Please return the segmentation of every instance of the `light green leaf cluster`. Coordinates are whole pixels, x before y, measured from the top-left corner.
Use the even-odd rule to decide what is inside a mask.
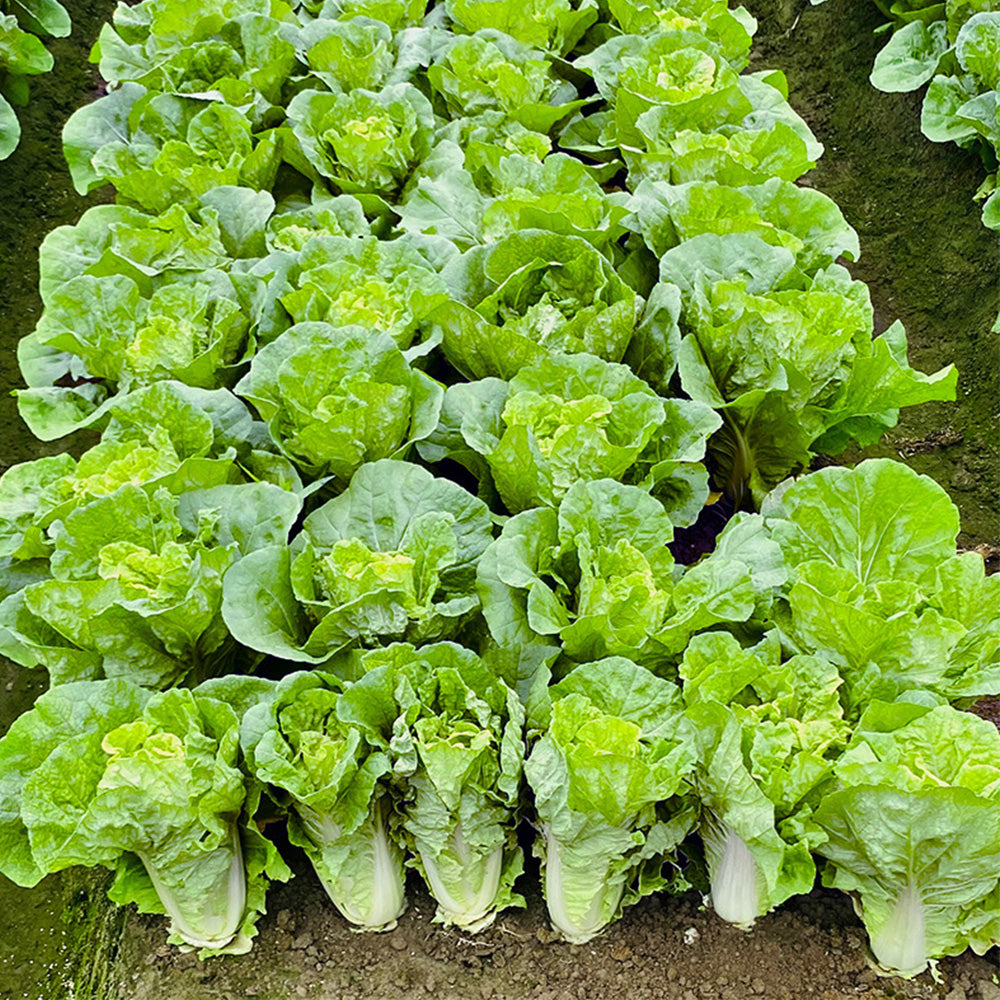
[[[695,823],[697,811],[689,785],[697,756],[693,729],[685,717],[678,688],[625,658],[613,657],[580,666],[546,692],[530,723],[538,733],[523,767],[534,796],[537,825],[535,853],[541,860],[545,899],[552,925],[564,940],[582,944],[597,935],[628,906],[651,892],[668,887],[683,891],[687,887],[676,866],[676,849]]]
[[[603,252],[614,252],[616,240],[621,236],[626,200],[625,194],[604,192],[594,169],[565,153],[548,153],[547,145],[540,150],[540,156],[501,148],[484,163],[479,151],[446,139],[440,141],[419,169],[399,211],[403,231],[444,236],[463,252],[478,244],[490,244],[526,230],[543,230],[547,233],[582,237]]]
[[[985,577],[981,558],[972,553],[955,555],[955,540],[959,527],[958,512],[941,486],[902,465],[888,460],[870,460],[852,470],[831,468],[804,478],[767,501],[764,512],[770,535],[781,547],[790,577],[776,620],[788,645],[799,652],[820,655],[836,663],[844,679],[842,698],[849,717],[856,718],[871,700],[919,699],[930,703],[971,699],[996,691],[1000,677],[1000,582],[996,576]]]
[[[289,840],[305,851],[332,901],[347,920],[364,930],[391,930],[405,907],[405,860],[395,830],[397,818],[391,807],[387,779],[392,767],[388,754],[367,742],[358,726],[342,722],[337,714],[343,683],[335,676],[317,671],[291,674],[275,685],[242,719],[241,741],[251,773],[287,801]]]
[[[235,677],[200,688],[153,694],[125,680],[88,681],[61,686],[41,696],[34,709],[17,720],[0,743],[0,817],[1,871],[20,885],[34,885],[43,875],[78,864],[101,865],[117,871],[110,896],[119,903],[135,902],[145,912],[166,913],[170,918],[170,940],[209,955],[249,951],[269,879],[287,879],[290,873],[273,847],[249,821],[258,800],[259,787],[248,783],[239,766],[239,712],[260,693],[262,682]]]
[[[6,655],[25,666],[46,666],[55,684],[103,676],[121,678],[156,688],[220,673],[236,653],[222,618],[222,582],[227,570],[250,552],[284,542],[301,506],[298,497],[270,484],[223,485],[172,495],[165,485],[144,488],[130,483],[71,510],[47,529],[52,546],[47,568],[0,603],[0,638]]]
[[[624,656],[650,666],[668,664],[683,650],[692,634],[720,623],[746,621],[756,610],[756,594],[750,568],[736,558],[708,559],[688,569],[675,565],[668,546],[673,534],[673,523],[661,503],[642,489],[605,479],[572,485],[558,507],[529,510],[512,517],[479,562],[478,583],[485,618],[495,640],[503,647],[552,642],[570,659],[583,663],[609,656]]]
[[[346,483],[364,462],[402,455],[409,444],[427,437],[437,424],[444,393],[440,386],[419,370],[412,369],[390,336],[356,325],[338,327],[324,322],[301,322],[258,351],[247,374],[235,389],[253,404],[263,418],[278,449],[314,478],[331,474]]]
[[[336,326],[360,326],[389,335],[404,351],[430,327],[432,314],[449,300],[444,280],[433,263],[424,256],[417,241],[404,237],[388,242],[369,237],[360,240],[346,236],[313,237],[300,249],[295,287],[280,295],[281,304],[295,322],[320,321]]]
[[[698,235],[667,251],[660,263],[660,276],[681,288],[679,371],[681,384],[691,398],[713,406],[722,413],[723,425],[709,444],[719,480],[737,497],[747,487],[757,502],[794,470],[807,466],[814,452],[841,452],[852,440],[869,445],[896,423],[901,405],[956,396],[957,374],[952,365],[929,377],[908,366],[905,333],[898,324],[873,341],[873,316],[867,288],[834,263],[810,276],[797,266],[791,252],[749,232]]]
[[[283,542],[259,550],[225,576],[223,612],[229,631],[248,648],[291,661],[322,663],[344,648],[402,639],[421,643],[450,636],[478,610],[479,599],[475,591],[475,566],[492,537],[488,507],[456,484],[437,478],[415,465],[388,459],[364,465],[354,476],[347,491],[310,513],[289,549]]]
[[[695,635],[688,646],[679,669],[688,716],[698,737],[699,763],[694,782],[702,807],[700,830],[710,874],[713,909],[724,919],[745,928],[792,895],[810,891],[816,875],[811,851],[817,841],[807,830],[810,794],[831,771],[835,755],[846,740],[848,730],[836,692],[842,681],[834,665],[821,657],[798,655],[782,661],[780,644],[772,638],[746,650],[728,633]]]
[[[945,705],[933,709],[912,704],[873,702],[860,719],[847,750],[836,764],[835,778],[812,817],[825,839],[817,849],[827,860],[823,883],[851,893],[866,927],[874,956],[886,972],[909,977],[923,971],[934,959],[972,949],[981,955],[996,943],[1000,933],[1000,738],[994,724]]]
[[[523,44],[561,55],[573,48],[599,16],[599,6],[592,0],[530,0],[527,5],[514,3],[509,0],[446,0],[445,11],[452,22],[465,32],[473,34],[487,28],[503,32]]]
[[[102,76],[111,83],[133,82],[163,93],[206,95],[248,112],[255,124],[260,124],[274,105],[281,105],[283,88],[297,68],[296,49],[287,36],[294,23],[290,6],[265,0],[213,0],[199,5],[195,17],[159,0],[147,0],[130,8],[117,8],[112,24],[104,25],[91,58],[99,63]]]
[[[352,656],[349,668],[361,678],[345,690],[338,703],[338,719],[360,726],[367,741],[390,755],[402,835],[412,863],[420,872],[437,904],[436,921],[474,932],[491,925],[499,911],[524,902],[512,888],[524,865],[517,839],[524,746],[524,709],[516,693],[475,654],[452,643],[438,643],[417,648],[402,643]]]
[[[443,352],[453,365],[469,378],[512,378],[525,366],[552,354],[589,354],[607,361],[620,362],[641,318],[642,299],[617,275],[605,256],[581,237],[527,229],[503,237],[496,242],[474,248],[449,262],[443,273],[454,299],[436,310],[433,319],[441,330]]]
[[[172,204],[190,202],[215,187],[238,185],[259,191],[271,188],[281,159],[276,129],[254,134],[250,121],[239,108],[225,103],[212,93],[197,96],[158,92],[128,81],[102,99],[77,111],[64,126],[64,149],[76,189],[83,194],[112,181],[124,201],[155,213],[165,212]]]
[[[472,116],[491,111],[499,111],[529,130],[546,133],[586,103],[578,99],[577,90],[570,82],[559,80],[543,53],[534,51],[493,27],[481,29],[470,35],[453,37],[427,68],[427,79],[434,92],[452,116]]]
[[[176,495],[193,488],[206,488],[240,480],[236,455],[248,458],[256,426],[245,406],[225,391],[197,389],[166,380],[123,396],[111,410],[110,422],[100,442],[75,459],[67,453],[22,463],[7,470],[0,479],[0,556],[22,561],[50,557],[54,543],[49,529],[77,508],[128,485],[143,486],[150,492],[161,485]]]
[[[697,461],[703,455],[705,438],[719,424],[709,408],[681,400],[663,400],[624,365],[609,363],[589,354],[554,355],[521,368],[507,383],[493,377],[448,388],[438,429],[418,448],[426,459],[453,457],[480,475],[490,475],[507,509],[515,513],[539,506],[556,506],[574,482],[603,478],[623,479],[628,473],[641,479],[652,468],[668,476],[685,463]],[[637,463],[644,454],[649,459],[645,467]]]
[[[105,417],[115,395],[171,378],[205,390],[217,388],[226,371],[237,365],[252,346],[252,322],[241,305],[238,283],[223,271],[205,270],[161,286],[146,299],[134,279],[121,274],[101,277],[86,274],[69,279],[54,292],[35,331],[20,341],[18,356],[28,388],[18,392],[19,412],[37,436],[49,441]],[[69,387],[56,384],[68,375],[78,383]]]
[[[288,106],[288,119],[303,156],[311,168],[321,177],[329,178],[342,193],[379,195],[393,199],[414,168],[430,152],[434,115],[428,99],[410,83],[400,83],[375,91],[358,88],[346,93],[334,94],[318,91],[300,91]]]

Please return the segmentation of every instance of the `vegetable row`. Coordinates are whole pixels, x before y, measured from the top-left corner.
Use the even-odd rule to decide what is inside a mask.
[[[857,255],[857,239],[829,198],[793,185],[822,149],[788,104],[781,73],[744,73],[753,20],[714,1],[657,12],[641,3],[579,8],[567,26],[534,37],[562,6],[508,36],[493,28],[496,3],[421,9],[324,6],[318,15],[248,0],[175,25],[171,6],[120,10],[97,44],[103,73],[115,89],[75,115],[65,130],[67,156],[81,192],[111,180],[120,200],[51,235],[42,252],[43,321],[20,346],[22,416],[45,441],[106,420],[108,404],[128,390],[170,377],[204,389],[231,387],[257,407],[277,448],[310,480],[333,474],[344,483],[359,464],[421,441],[424,458],[468,463],[485,484],[512,458],[535,465],[548,436],[538,423],[575,429],[564,440],[606,436],[614,452],[568,472],[562,439],[553,446],[552,468],[495,488],[510,511],[558,500],[558,478],[626,474],[645,450],[653,488],[678,495],[678,515],[692,518],[708,496],[708,482],[690,470],[707,439],[715,488],[755,500],[814,456],[877,440],[905,405],[955,396],[954,370],[926,376],[909,368],[901,326],[875,340],[869,294],[834,258]],[[364,348],[315,324],[376,328],[390,338]],[[449,389],[440,411],[434,393],[405,368],[426,372]],[[303,366],[322,340],[328,378]],[[356,419],[344,428],[342,395],[358,399]],[[526,409],[512,398],[522,389],[544,398]],[[592,355],[538,370],[553,354]],[[473,408],[491,419],[485,427],[460,421]],[[615,450],[621,437],[638,442],[632,451]]]
[[[829,198],[795,184],[822,149],[789,105],[780,72],[745,73],[754,20],[714,0],[681,3],[457,0],[432,7],[393,0],[215,0],[199,5],[147,0],[119,8],[95,50],[110,93],[72,117],[64,133],[67,161],[81,193],[112,182],[119,197],[48,236],[41,250],[42,320],[20,346],[22,417],[43,441],[96,428],[99,444],[12,467],[0,479],[0,653],[27,667],[45,667],[53,686],[0,742],[0,870],[23,885],[76,863],[115,868],[112,899],[171,916],[172,940],[212,953],[247,950],[268,881],[288,871],[261,827],[277,805],[341,912],[359,926],[388,927],[402,911],[404,866],[418,868],[446,921],[474,931],[518,900],[519,826],[531,824],[552,923],[567,940],[586,941],[643,894],[697,883],[703,855],[716,911],[743,926],[812,884],[820,856],[827,881],[855,894],[883,966],[910,975],[934,958],[998,941],[996,731],[954,708],[1000,690],[996,583],[975,555],[955,556],[958,513],[940,486],[885,460],[791,478],[822,454],[877,440],[905,405],[955,396],[955,370],[926,375],[909,368],[901,325],[875,338],[868,292],[836,259],[857,257],[857,238]],[[685,566],[671,555],[675,529],[706,525],[722,492],[738,508],[706,558]],[[960,834],[972,815],[982,838],[970,850]]]
[[[116,868],[112,899],[171,915],[173,939],[212,952],[246,950],[267,881],[288,873],[252,821],[262,789],[289,814],[289,840],[305,849],[338,909],[353,923],[374,929],[391,926],[402,911],[405,863],[420,870],[445,922],[477,931],[520,898],[513,888],[523,864],[516,836],[522,818],[532,822],[551,921],[566,940],[586,941],[643,894],[696,885],[703,851],[715,912],[742,927],[813,884],[819,855],[827,883],[854,892],[882,966],[909,976],[940,955],[990,948],[1000,933],[1000,737],[993,725],[952,707],[999,688],[997,586],[975,554],[954,555],[957,512],[941,488],[898,463],[882,460],[810,474],[769,498],[762,513],[734,517],[710,556],[689,568],[670,565],[670,518],[648,492],[607,479],[573,485],[557,511],[541,508],[512,517],[494,540],[484,502],[413,464],[386,459],[361,468],[346,491],[308,514],[290,548],[282,538],[297,517],[298,497],[269,484],[223,485],[174,497],[129,486],[72,513],[51,557],[63,578],[26,586],[22,619],[56,606],[51,637],[73,617],[94,648],[35,648],[48,667],[90,654],[107,680],[62,678],[0,741],[0,870],[23,885],[75,863]],[[229,629],[246,664],[255,652],[322,665],[275,680],[231,674],[159,695],[137,685],[133,665],[173,652],[175,670]],[[124,538],[123,522],[142,532],[142,543]],[[194,638],[195,652],[170,646]],[[696,830],[703,850],[684,842]]]
[[[1,740],[4,872],[24,885],[75,863],[114,868],[111,898],[170,916],[170,941],[211,954],[248,950],[269,880],[288,878],[289,870],[252,820],[264,786],[288,815],[288,840],[303,849],[337,909],[360,930],[391,930],[405,909],[406,868],[417,868],[437,905],[436,921],[479,931],[507,907],[524,905],[515,885],[524,868],[518,825],[528,819],[552,925],[564,940],[583,944],[645,894],[690,888],[691,858],[705,854],[717,914],[744,927],[792,894],[810,891],[818,854],[826,883],[853,893],[882,967],[907,976],[923,970],[929,957],[990,948],[1000,932],[996,867],[1000,859],[1000,735],[991,723],[951,707],[871,701],[850,735],[838,699],[838,671],[823,657],[802,654],[782,663],[779,643],[769,638],[747,649],[725,633],[708,633],[691,642],[678,669],[681,686],[619,656],[584,664],[550,687],[537,686],[527,706],[488,662],[454,643],[396,644],[338,660],[335,672],[303,671],[276,681],[231,676],[157,694],[123,680],[86,681],[52,688]]]

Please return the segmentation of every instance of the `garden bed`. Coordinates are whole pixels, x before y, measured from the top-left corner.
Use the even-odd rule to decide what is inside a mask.
[[[585,946],[552,945],[538,894],[531,890],[527,914],[505,913],[496,926],[475,939],[430,925],[431,903],[420,891],[394,935],[353,935],[325,900],[314,877],[300,868],[292,885],[273,887],[258,943],[249,957],[200,961],[163,946],[163,920],[118,912],[102,900],[103,876],[72,872],[51,878],[31,893],[0,884],[0,997],[22,1000],[125,1000],[304,996],[380,1000],[409,997],[590,998],[620,991],[631,997],[672,1000],[748,998],[948,997],[952,1000],[999,1000],[994,961],[967,956],[942,962],[940,984],[926,974],[912,982],[879,979],[866,967],[863,932],[844,896],[823,891],[785,905],[746,935],[699,908],[699,897],[647,899],[599,939]],[[997,312],[998,249],[970,198],[979,168],[972,156],[922,140],[917,98],[878,94],[866,78],[877,46],[870,34],[879,16],[864,0],[843,1],[816,9],[801,4],[748,3],[762,23],[755,50],[756,68],[779,66],[788,72],[792,102],[827,146],[827,154],[807,181],[834,197],[862,238],[862,260],[851,270],[871,286],[880,329],[900,317],[909,329],[913,365],[927,372],[955,360],[961,372],[959,403],[911,408],[874,454],[897,455],[948,487],[963,513],[963,545],[996,545],[1000,470],[994,410],[998,360],[988,330]],[[11,364],[13,344],[30,330],[39,314],[35,269],[23,266],[49,228],[77,218],[85,203],[70,192],[54,125],[83,101],[95,83],[81,63],[82,43],[110,13],[111,5],[93,3],[74,11],[78,45],[60,44],[57,74],[37,86],[21,150],[0,169],[8,204],[3,217],[3,389],[18,384]],[[0,672],[2,729],[42,691],[41,677],[6,667]],[[8,464],[49,451],[22,433],[11,400],[0,402],[0,426],[12,429],[0,458]]]

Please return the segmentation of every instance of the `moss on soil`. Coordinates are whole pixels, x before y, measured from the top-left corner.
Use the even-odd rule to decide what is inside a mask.
[[[252,956],[201,963],[164,946],[163,921],[117,910],[103,899],[104,874],[75,871],[48,878],[35,890],[20,890],[0,877],[0,999],[7,1000],[225,1000],[308,996],[334,1000],[483,997],[552,1000],[626,995],[634,1000],[745,1000],[750,997],[840,1000],[855,996],[1000,1000],[991,962],[971,956],[942,963],[943,983],[878,981],[864,963],[862,935],[845,899],[829,892],[792,902],[747,937],[698,910],[696,899],[645,902],[591,947],[550,946],[537,895],[527,915],[504,916],[500,927],[475,940],[431,926],[429,902],[422,894],[396,934],[385,937],[354,936],[332,911],[311,874],[275,891]],[[1000,472],[996,418],[1000,356],[990,327],[997,312],[1000,247],[981,224],[971,196],[981,172],[974,156],[926,142],[919,133],[919,97],[876,94],[865,79],[878,44],[871,33],[880,18],[868,0],[841,0],[813,9],[803,0],[744,0],[761,22],[755,64],[785,69],[794,103],[827,146],[827,154],[808,182],[832,195],[861,235],[863,258],[852,270],[871,285],[880,330],[899,317],[910,332],[912,360],[925,371],[955,360],[962,373],[959,403],[911,410],[876,453],[898,455],[947,486],[962,510],[965,543],[997,540]],[[32,104],[21,113],[25,131],[19,151],[0,166],[4,205],[0,223],[0,467],[64,447],[34,442],[20,423],[9,391],[19,384],[14,347],[38,319],[37,247],[48,230],[74,220],[94,200],[74,194],[60,154],[59,131],[65,118],[92,95],[97,82],[84,56],[114,0],[74,0],[74,36],[53,44],[58,70],[33,84]],[[44,676],[0,663],[0,732],[44,690]],[[699,941],[684,945],[684,932],[694,927]]]
[[[897,457],[944,485],[962,512],[962,546],[1000,542],[1000,338],[990,330],[1000,308],[1000,239],[981,225],[979,207],[971,198],[984,173],[977,155],[926,140],[919,131],[921,94],[884,94],[874,91],[867,78],[875,55],[885,41],[873,32],[885,20],[870,0],[837,0],[814,8],[804,0],[744,0],[760,23],[753,68],[781,68],[788,76],[791,102],[826,146],[826,154],[806,181],[834,198],[859,233],[863,255],[851,271],[870,286],[879,332],[899,318],[908,330],[912,365],[929,372],[954,362],[960,372],[958,403],[933,404],[903,410],[899,426],[863,455]]]

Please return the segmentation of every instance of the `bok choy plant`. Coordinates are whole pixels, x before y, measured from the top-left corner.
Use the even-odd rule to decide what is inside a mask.
[[[0,603],[0,648],[22,666],[46,666],[54,684],[105,676],[123,678],[152,687],[166,687],[227,672],[238,653],[222,617],[223,578],[235,563],[258,548],[284,544],[300,507],[299,496],[263,482],[188,491],[174,497],[163,485],[148,491],[131,483],[77,508],[51,526],[52,550],[47,569]]]
[[[698,755],[694,732],[684,713],[678,686],[623,658],[613,657],[579,666],[534,701],[530,723],[536,737],[525,762],[525,775],[534,794],[537,829],[534,852],[542,861],[543,889],[550,919],[559,936],[572,943],[585,943],[620,915],[622,908],[663,887],[688,888],[676,864],[676,849],[696,823],[697,809],[690,784]]]
[[[751,649],[743,649],[733,636],[720,632],[696,636],[687,648],[679,670],[688,717],[696,733],[700,754],[694,784],[702,809],[699,831],[704,844],[710,877],[713,909],[724,919],[745,928],[792,895],[811,891],[816,871],[811,852],[816,840],[810,837],[806,824],[811,811],[810,794],[832,770],[834,757],[848,736],[837,692],[841,680],[834,665],[816,656],[795,656],[782,663],[780,643],[773,636]]]
[[[398,639],[424,642],[453,635],[480,607],[475,588],[475,565],[491,539],[491,521],[488,507],[457,484],[435,477],[417,465],[387,459],[361,466],[346,491],[308,515],[290,547],[283,543],[260,549],[241,570],[226,575],[222,613],[232,635],[249,648],[295,662],[322,664],[340,650],[356,645],[374,645]]]
[[[289,840],[304,850],[334,905],[348,921],[363,930],[391,930],[406,907],[404,856],[388,780],[393,766],[387,753],[369,744],[358,725],[343,722],[337,715],[342,683],[337,677],[316,671],[289,674],[244,715],[240,737],[251,773],[268,785],[272,795],[287,806]]]
[[[135,902],[142,912],[164,913],[170,917],[170,941],[199,951],[200,956],[248,951],[264,906],[268,879],[286,880],[290,874],[274,848],[250,822],[261,792],[239,769],[239,716],[257,698],[265,682],[231,676],[197,688],[154,694],[124,680],[85,681],[57,687],[42,695],[32,710],[17,719],[0,744],[0,871],[20,885],[33,886],[46,874],[77,865],[109,867],[117,874],[108,896],[120,904]]]
[[[786,642],[797,651],[823,656],[836,664],[845,682],[840,695],[848,717],[855,720],[870,701],[921,698],[938,702],[970,700],[1000,691],[1000,575],[986,576],[982,559],[976,553],[955,554],[955,539],[960,527],[959,512],[943,488],[900,463],[881,459],[863,462],[854,469],[829,468],[811,475],[770,496],[764,507],[765,523],[783,553],[790,578],[773,616]]]
[[[817,842],[816,851],[827,859],[823,883],[850,893],[867,929],[873,954],[882,968],[893,975],[916,976],[938,957],[959,954],[970,947],[980,955],[1000,942],[1000,735],[993,723],[947,706],[873,702],[861,717],[848,748],[836,765],[835,778],[811,818],[825,838]]]
[[[436,921],[474,933],[492,924],[499,910],[524,903],[513,887],[524,866],[517,840],[524,747],[524,709],[516,693],[475,654],[452,643],[437,643],[416,648],[405,643],[351,655],[349,663],[360,679],[345,689],[338,703],[338,719],[360,727],[367,741],[389,753],[396,784],[403,834],[413,860],[437,904]]]

